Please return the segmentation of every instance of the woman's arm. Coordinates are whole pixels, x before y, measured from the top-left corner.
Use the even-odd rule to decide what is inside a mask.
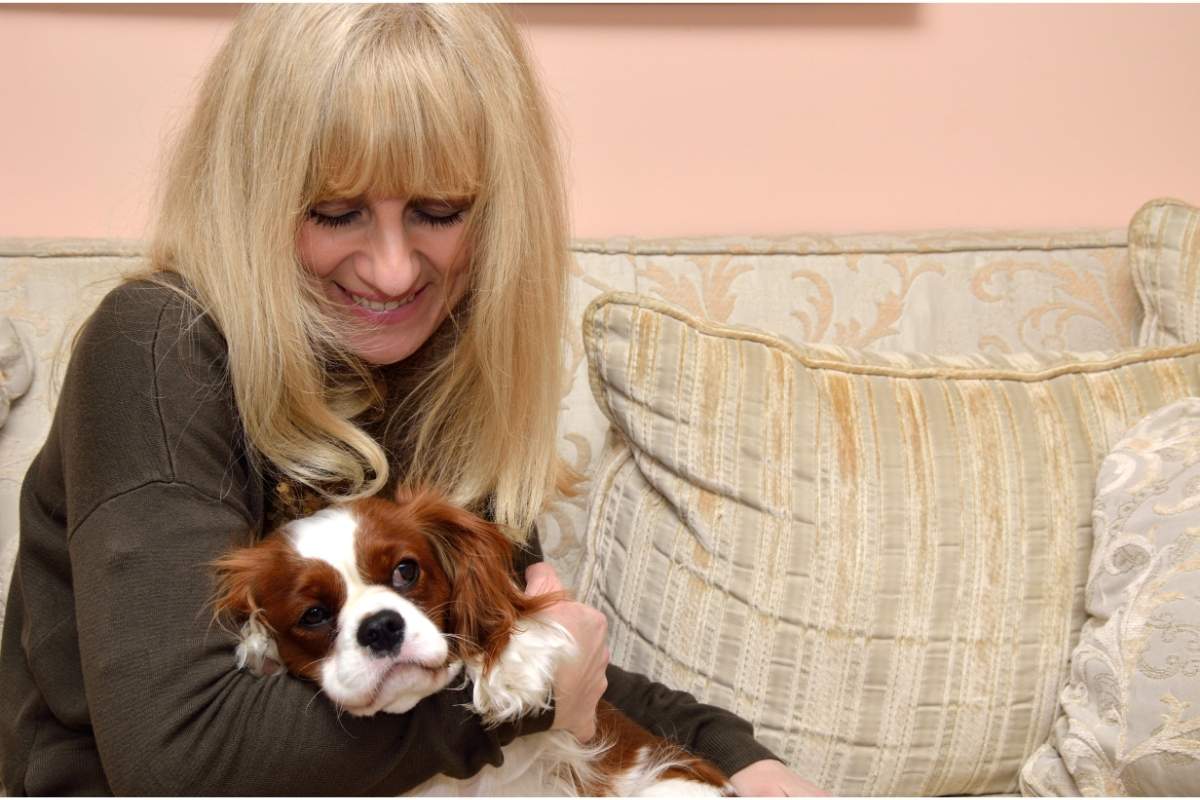
[[[648,730],[683,745],[690,751],[711,761],[729,776],[754,763],[766,759],[777,759],[770,751],[754,739],[752,725],[738,716],[716,706],[701,703],[689,693],[670,689],[641,675],[610,665],[607,674],[609,688],[604,697]]]
[[[74,532],[70,548],[76,591],[76,615],[83,678],[95,734],[111,789],[121,794],[367,794],[400,792],[440,772],[464,778],[499,759],[499,747],[518,733],[516,729],[487,731],[460,705],[470,701],[467,691],[444,691],[426,699],[406,715],[340,716],[315,685],[282,675],[263,679],[234,669],[232,636],[212,624],[205,603],[213,588],[205,564],[220,552],[231,531],[244,530],[248,522],[218,500],[186,484],[154,482],[105,502]]]

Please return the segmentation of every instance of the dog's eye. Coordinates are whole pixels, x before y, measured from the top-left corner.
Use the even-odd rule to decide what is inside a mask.
[[[312,628],[318,627],[330,621],[331,615],[328,609],[320,604],[307,609],[299,620],[300,626]]]
[[[416,583],[420,572],[419,566],[415,560],[409,559],[403,559],[394,569],[392,575],[392,584],[394,588],[401,590],[409,588]]]

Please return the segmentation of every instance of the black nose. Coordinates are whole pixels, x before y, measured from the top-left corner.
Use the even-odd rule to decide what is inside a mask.
[[[405,626],[403,618],[398,612],[391,610],[381,610],[365,618],[360,625],[357,632],[357,640],[360,645],[369,648],[377,654],[383,654],[390,653],[397,649],[403,639]]]

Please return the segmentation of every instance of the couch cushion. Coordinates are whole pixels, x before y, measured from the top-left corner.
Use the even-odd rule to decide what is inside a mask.
[[[1091,503],[1096,467],[1118,437],[1146,413],[1200,388],[1200,346],[1114,355],[873,355],[833,346],[805,346],[749,329],[716,325],[650,298],[620,294],[601,297],[589,307],[583,327],[593,393],[617,433],[595,478],[581,578],[582,596],[608,613],[613,661],[750,718],[762,739],[806,777],[834,793],[922,795],[1013,791],[1021,764],[1051,730],[1075,635],[1083,621],[1082,589],[1091,548]]]
[[[1132,219],[1129,230],[1129,256],[1134,282],[1145,312],[1139,338],[1142,345],[1168,345],[1200,341],[1200,209],[1178,200],[1158,199],[1145,204]]]
[[[876,351],[910,351],[936,353],[1110,350],[1134,345],[1142,312],[1127,268],[1125,230],[1024,231],[975,230],[874,234],[809,235],[648,240],[621,238],[575,242],[576,265],[572,282],[572,319],[580,320],[587,303],[606,291],[634,292],[659,298],[714,322],[753,325],[803,342],[821,342]],[[576,324],[567,342],[573,376],[560,422],[563,455],[585,476],[596,474],[607,425],[592,403],[587,381],[581,332]],[[541,521],[544,546],[570,581],[581,554],[587,485],[579,496],[559,505]]]
[[[1095,541],[1085,596],[1088,618],[1072,656],[1070,679],[1061,695],[1062,711],[1050,740],[1032,757],[1022,771],[1022,788],[1026,794],[1062,796],[1194,795],[1200,786],[1200,516],[1200,399],[1188,398],[1158,410],[1136,425],[1103,461],[1099,472],[1093,520]]]

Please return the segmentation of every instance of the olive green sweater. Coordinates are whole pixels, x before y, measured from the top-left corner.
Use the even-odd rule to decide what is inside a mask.
[[[8,794],[396,795],[440,772],[463,778],[502,760],[501,747],[515,737],[550,727],[553,712],[489,730],[463,708],[470,691],[449,689],[426,699],[405,715],[340,716],[314,685],[285,675],[262,679],[234,668],[232,636],[212,624],[208,604],[215,586],[206,564],[250,535],[263,535],[273,494],[250,464],[225,370],[226,345],[215,325],[170,289],[142,282],[122,286],[108,295],[86,326],[75,347],[49,437],[27,473],[21,495],[20,545],[0,648],[0,777]],[[640,677],[610,666],[608,699],[642,724],[708,757],[729,773],[771,754],[754,741],[748,722]],[[521,567],[541,557],[535,539],[517,561]]]

